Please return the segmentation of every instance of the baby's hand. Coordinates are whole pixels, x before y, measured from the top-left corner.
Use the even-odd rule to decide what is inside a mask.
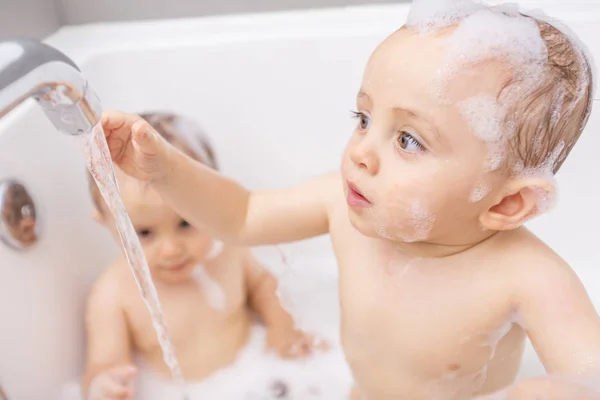
[[[276,351],[278,355],[284,358],[297,358],[304,357],[312,353],[316,349],[325,350],[329,347],[325,342],[314,338],[313,336],[299,330],[292,329],[270,328],[269,327],[267,335],[267,347]]]
[[[169,169],[167,155],[171,146],[140,116],[116,111],[103,113],[101,121],[113,162],[117,165],[127,174],[141,181],[153,181],[164,177]]]
[[[117,367],[100,374],[93,379],[90,385],[88,400],[134,400],[133,382],[136,372],[135,366],[125,366],[123,367]]]

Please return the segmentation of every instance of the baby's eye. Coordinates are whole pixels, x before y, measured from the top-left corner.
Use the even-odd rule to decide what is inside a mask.
[[[189,228],[191,226],[187,221],[182,219],[179,224],[179,227],[185,229]]]
[[[402,149],[408,152],[416,152],[424,150],[424,146],[416,139],[410,134],[404,131],[402,131],[398,140],[401,148]]]
[[[152,230],[148,229],[140,229],[142,230],[137,230],[137,233],[140,238],[147,238],[152,235]]]
[[[361,112],[353,111],[352,113],[354,117],[358,119],[359,121],[359,125],[361,130],[368,130],[370,127],[371,120],[370,119],[367,115]]]

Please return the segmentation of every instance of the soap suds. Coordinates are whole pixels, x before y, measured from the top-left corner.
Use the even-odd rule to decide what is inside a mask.
[[[484,9],[485,5],[476,3],[470,0],[413,0],[407,19],[406,26],[412,28],[416,29],[424,33],[434,30],[441,29],[456,24],[461,20],[477,11]]]
[[[475,203],[480,201],[488,195],[491,191],[491,186],[484,182],[479,182],[475,187],[473,191],[470,196],[469,201]]]
[[[488,150],[488,159],[485,168],[486,171],[495,171],[501,166],[506,157],[508,141],[513,134],[504,123],[506,114],[505,108],[497,102],[493,96],[486,95],[471,97],[461,102],[458,106],[462,115],[469,124],[472,131],[476,136],[486,143]]]
[[[198,265],[194,271],[194,277],[200,285],[203,292],[209,305],[215,309],[221,311],[225,309],[226,305],[226,297],[224,291],[217,282],[210,277],[202,265]]]
[[[213,260],[219,256],[222,252],[224,248],[224,246],[223,242],[216,240],[215,239],[212,243],[211,248],[206,256],[206,261],[209,261]]]
[[[411,203],[408,211],[410,216],[410,220],[413,230],[413,234],[409,235],[404,238],[404,242],[413,242],[427,239],[428,236],[433,227],[435,219],[427,210],[422,202],[416,200]]]

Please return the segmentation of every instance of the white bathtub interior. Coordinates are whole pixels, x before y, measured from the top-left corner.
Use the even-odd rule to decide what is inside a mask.
[[[214,144],[222,172],[251,188],[282,187],[336,168],[353,123],[349,117],[366,59],[379,41],[402,24],[407,15],[408,5],[390,5],[301,12],[63,28],[47,41],[65,52],[79,64],[106,108],[128,111],[169,110],[193,117],[205,129]],[[83,307],[88,288],[101,269],[117,255],[118,249],[106,232],[92,221],[83,160],[73,140],[56,132],[38,108],[31,101],[0,121],[0,179],[19,178],[35,198],[43,228],[40,242],[28,251],[15,251],[0,245],[0,384],[10,399],[56,398],[63,384],[77,379],[83,367]],[[587,128],[558,177],[561,191],[558,206],[548,215],[531,222],[530,227],[574,267],[600,311],[600,255],[597,249],[597,230],[600,225],[597,150],[600,146],[600,110],[595,108]],[[257,254],[280,276],[295,306],[303,309],[298,325],[331,337],[337,325],[336,267],[327,236],[282,247],[290,261],[293,280],[289,278],[274,248],[257,248]],[[596,59],[600,59],[599,29],[600,8],[590,3],[571,7],[559,2],[549,4],[547,12],[566,21],[590,47]],[[529,376],[543,371],[532,348],[528,345],[521,376]]]

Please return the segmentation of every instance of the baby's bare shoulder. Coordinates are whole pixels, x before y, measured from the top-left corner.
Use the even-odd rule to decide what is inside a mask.
[[[527,229],[524,228],[505,234],[492,246],[495,273],[503,275],[508,281],[516,297],[524,293],[532,294],[532,290],[538,294],[549,293],[560,288],[566,280],[570,281],[578,279],[576,274],[569,264],[544,242]]]
[[[128,287],[132,278],[126,274],[132,275],[127,269],[126,263],[122,260],[118,260],[110,265],[101,273],[92,286],[88,298],[88,307],[94,307],[94,305],[109,307],[121,306],[123,300],[123,296],[128,292]]]

